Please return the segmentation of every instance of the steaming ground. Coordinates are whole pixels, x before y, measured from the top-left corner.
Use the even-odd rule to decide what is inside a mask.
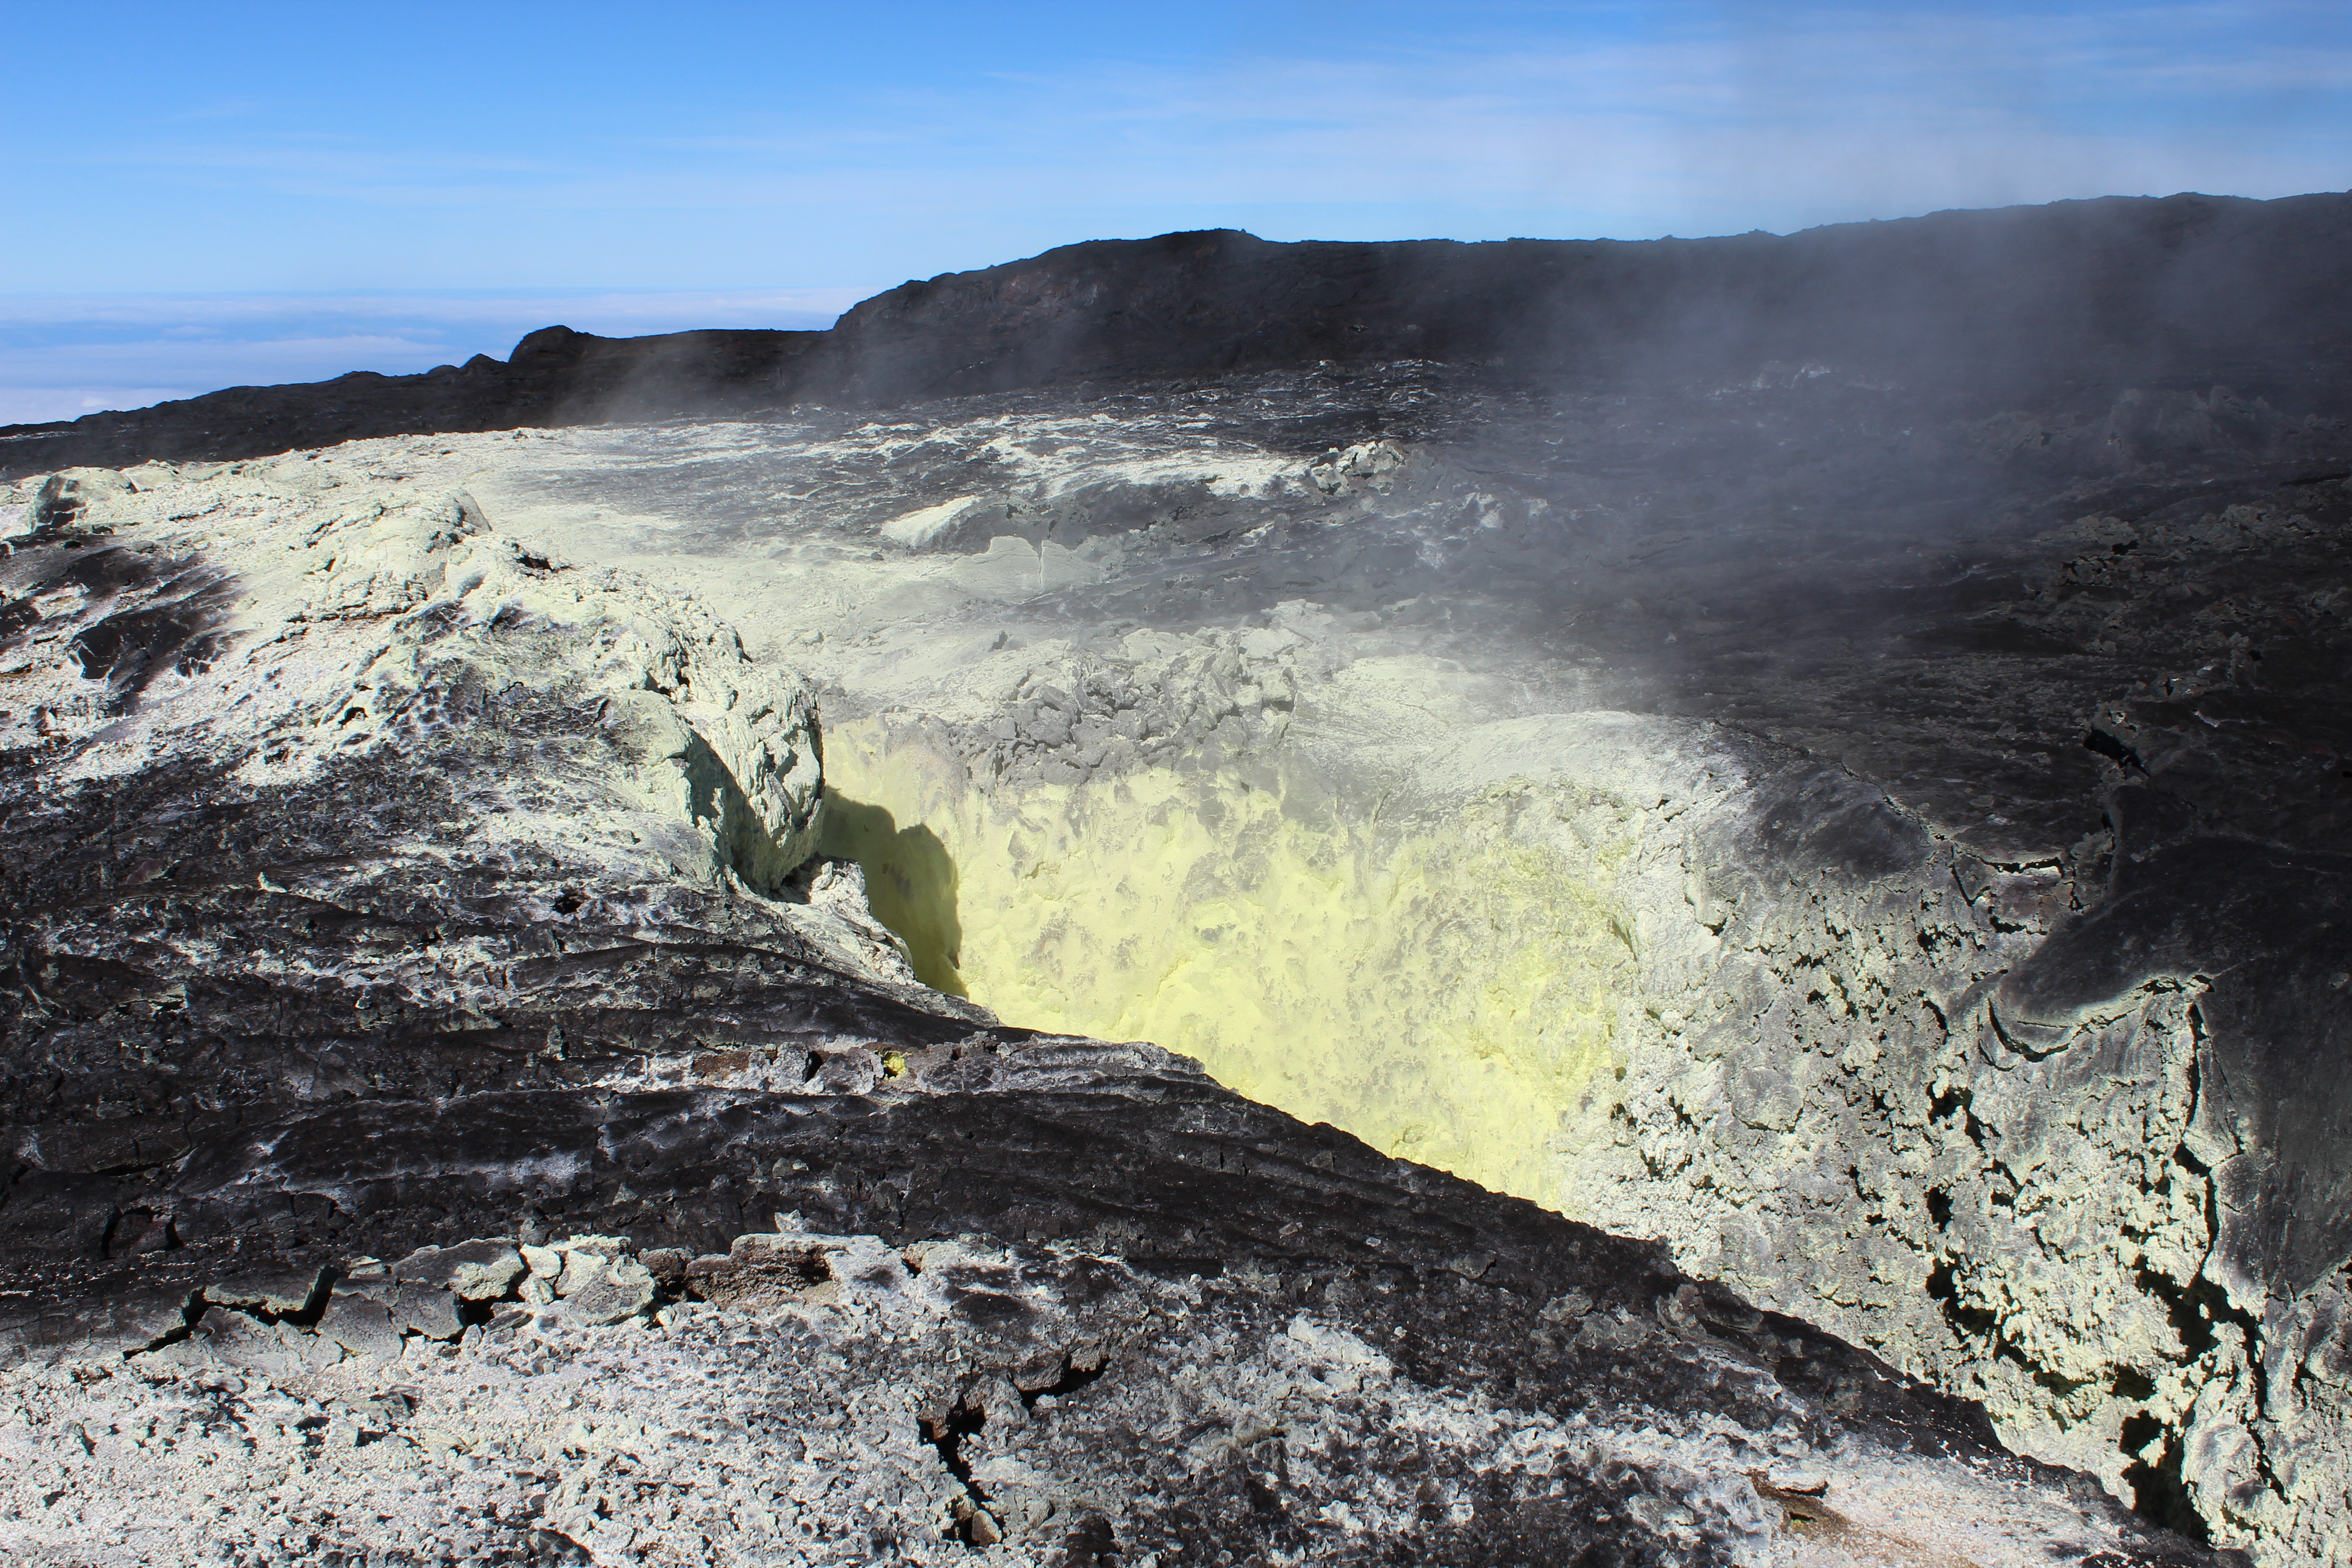
[[[2111,763],[2082,744],[2085,704],[2036,674],[2061,635],[2080,643],[2066,677],[2081,693],[2127,692],[2135,673],[2110,635],[2011,611],[2036,576],[2107,559],[2100,478],[2035,468],[2042,452],[2140,443],[2139,466],[2233,460],[2123,401],[2021,430],[2018,416],[1937,414],[1816,366],[1661,399],[1529,396],[1406,367],[1106,396],[970,398],[903,419],[636,426],[370,442],[214,471],[146,472],[192,540],[297,491],[361,500],[463,489],[535,561],[634,573],[740,630],[753,659],[804,670],[820,689],[827,787],[824,849],[856,860],[918,977],[1024,1026],[1181,1050],[1244,1094],[1604,1227],[1664,1238],[1680,1262],[1867,1343],[1901,1368],[1984,1402],[2016,1447],[2095,1473],[2117,1495],[2287,1563],[2352,1552],[2346,1290],[2335,1263],[2291,1289],[2230,1265],[2206,1174],[2232,1153],[2198,1099],[2193,985],[2138,977],[2066,1013],[1996,1017],[1991,990],[2095,890],[2114,850],[2095,801]],[[2330,436],[2219,389],[2189,398],[2210,430],[2244,412],[2278,463]],[[2289,500],[2216,517],[2199,550],[2323,529]]]
[[[1487,543],[1549,503],[1482,489],[1446,460],[1391,441],[1300,453],[1232,433],[1215,397],[1154,415],[987,410],[947,426],[870,425],[837,433],[741,427],[658,435],[654,463],[634,439],[567,435],[467,483],[567,553],[659,574],[745,627],[791,626],[779,648],[824,683],[834,849],[863,859],[879,907],[909,939],[917,973],[1030,1026],[1156,1041],[1196,1056],[1232,1087],[1390,1150],[1560,1207],[1574,1146],[1608,1142],[1618,1039],[1639,990],[1629,889],[1688,910],[1686,867],[1650,864],[1644,814],[1719,799],[1732,758],[1697,725],[1593,707],[1609,665],[1533,654],[1512,625],[1541,608],[1492,563],[1526,542]],[[1603,527],[1588,550],[1622,548]]]

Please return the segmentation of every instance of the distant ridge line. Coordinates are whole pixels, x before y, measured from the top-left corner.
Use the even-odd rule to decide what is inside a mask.
[[[0,426],[0,476],[148,460],[232,460],[367,437],[694,416],[745,416],[808,404],[877,407],[1042,385],[1412,358],[1492,366],[1535,378],[1690,378],[1778,361],[1822,361],[1916,383],[1936,378],[1988,394],[2064,379],[2131,382],[2244,364],[2336,380],[2352,347],[2352,194],[2256,200],[2192,195],[2088,200],[1702,239],[1271,242],[1232,229],[1080,243],[988,268],[909,282],[856,305],[827,331],[711,330],[610,339],[551,326],[525,336],[511,355],[402,377],[357,372],[326,382],[249,387],[56,424]]]

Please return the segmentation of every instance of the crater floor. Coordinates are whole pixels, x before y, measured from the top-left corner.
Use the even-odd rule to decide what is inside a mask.
[[[898,411],[385,439],[235,464],[80,471],[16,487],[0,628],[7,770],[9,1254],[21,1552],[526,1554],[1114,1560],[1780,1561],[2206,1561],[2151,1520],[2284,1563],[2350,1550],[2341,1094],[2322,1071],[2345,1027],[2347,441],[2326,418],[2227,387],[2106,387],[2004,409],[1806,363],[1673,389],[1541,386],[1412,362],[989,395]],[[305,1473],[306,1514],[262,1517],[244,1479],[209,1504],[102,1504],[163,1464]],[[430,1251],[485,1237],[475,1277]],[[621,1387],[665,1391],[659,1432]]]

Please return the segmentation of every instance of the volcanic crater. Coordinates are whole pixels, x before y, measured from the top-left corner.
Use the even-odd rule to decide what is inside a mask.
[[[0,433],[0,1087],[11,1163],[0,1211],[1,1537],[26,1561],[620,1561],[2299,1563],[2352,1556],[2352,1231],[2347,1230],[2352,736],[2344,681],[2352,592],[2352,199],[2101,201],[1709,241],[1275,246],[1228,231],[1089,245],[891,290],[822,333],[532,334],[506,363],[261,389]]]

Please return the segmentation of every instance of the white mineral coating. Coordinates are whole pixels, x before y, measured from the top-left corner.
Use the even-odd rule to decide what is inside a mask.
[[[1123,1515],[1123,1500],[1148,1467],[1196,1475],[1239,1466],[1315,1504],[1297,1521],[1306,1563],[1436,1514],[1467,1521],[1482,1484],[1538,1490],[1566,1479],[1610,1486],[1650,1529],[1745,1568],[1967,1562],[1986,1568],[2030,1568],[2117,1544],[2113,1524],[2051,1486],[1815,1431],[1803,1410],[1747,1363],[1691,1340],[1684,1352],[1754,1388],[1738,1421],[1598,1401],[1567,1417],[1402,1377],[1381,1348],[1316,1311],[1276,1311],[1244,1324],[1202,1309],[1202,1281],[1157,1278],[1056,1247],[1008,1250],[937,1240],[899,1254],[874,1237],[789,1235],[740,1237],[734,1258],[818,1252],[834,1261],[826,1289],[730,1307],[683,1302],[628,1321],[509,1305],[449,1343],[413,1335],[354,1348],[298,1325],[217,1310],[190,1338],[129,1357],[0,1373],[0,1549],[23,1564],[318,1560],[326,1553],[444,1563],[501,1548],[522,1528],[551,1531],[596,1563],[818,1563],[884,1551],[901,1563],[1050,1563],[1075,1521]],[[1032,1363],[957,1307],[979,1281],[999,1301],[1017,1301],[1051,1352]],[[963,1441],[959,1476],[929,1436],[945,1417],[939,1389],[986,1417]],[[1595,1344],[1657,1342],[1660,1326],[1596,1315],[1577,1331]],[[1082,1309],[1042,1283],[1074,1267],[1089,1281]],[[1074,1364],[1093,1378],[1081,1400],[1045,1393]],[[610,1238],[585,1238],[567,1257],[604,1258]],[[1373,1454],[1414,1457],[1412,1468],[1363,1462]]]
[[[204,1289],[204,1300],[212,1304],[282,1314],[299,1313],[312,1304],[323,1282],[317,1268],[270,1270],[209,1283]]]
[[[676,847],[678,872],[771,891],[812,852],[822,785],[813,692],[804,681],[750,658],[733,630],[695,604],[623,574],[572,568],[495,529],[465,490],[341,476],[331,454],[184,473],[149,464],[121,489],[86,500],[78,521],[171,552],[196,547],[206,572],[233,575],[238,595],[226,627],[236,651],[205,671],[180,674],[90,756],[90,770],[131,766],[156,729],[209,731],[226,751],[265,736],[273,742],[257,771],[279,777],[328,753],[398,742],[400,728],[444,689],[497,690],[512,682],[557,694],[602,720],[631,769],[611,771],[608,834],[633,816],[652,819],[659,840]],[[27,702],[12,722],[51,734],[99,727],[86,692],[79,702]],[[61,668],[25,673],[60,685],[74,674]]]
[[[565,1316],[583,1324],[592,1325],[619,1322],[640,1315],[651,1307],[657,1291],[650,1271],[634,1257],[597,1260],[595,1268],[581,1270],[576,1278],[573,1267],[581,1255],[574,1255],[558,1286]]]
[[[929,547],[992,510],[997,517],[986,521],[1002,521],[1004,510],[1001,503],[992,510],[982,497],[962,496],[893,518],[880,527],[881,536],[891,542],[914,550]]]
[[[225,469],[134,469],[130,489],[77,478],[89,512],[237,573],[243,641],[109,742],[134,766],[143,724],[212,724],[272,739],[268,769],[372,743],[428,682],[526,680],[579,693],[628,752],[593,817],[517,811],[495,832],[573,832],[758,897],[815,850],[860,868],[870,916],[828,870],[792,915],[857,973],[965,993],[1013,1024],[1165,1044],[1249,1095],[1613,1230],[1662,1237],[1683,1266],[1869,1346],[1899,1368],[1982,1401],[2013,1447],[2090,1472],[2126,1498],[2126,1468],[2178,1451],[2183,1485],[2216,1537],[2278,1564],[2352,1558],[2352,1317],[2341,1272],[2292,1301],[2210,1273],[2214,1166],[2237,1148],[2197,1118],[2193,975],[2162,978],[2077,1021],[2038,1059],[2010,1050],[1990,1013],[1989,986],[2081,900],[2074,859],[1989,865],[1926,824],[1903,853],[1851,876],[1764,853],[1761,823],[1810,777],[1701,723],[1600,710],[1575,669],[1480,665],[1472,644],[1306,597],[1242,604],[1218,624],[1123,623],[1115,592],[1133,563],[1223,528],[1391,525],[1431,549],[1524,502],[1409,444],[1371,443],[1303,460],[1140,419],[953,413],[824,434],[730,425],[375,441]],[[13,723],[88,733],[104,723],[82,680],[46,668],[21,671]],[[950,461],[983,476],[944,498],[905,477]],[[821,1065],[837,1090],[883,1070],[847,1054]],[[494,647],[478,634],[491,626],[544,626],[548,636]],[[821,820],[814,691],[828,690]]]
[[[694,599],[625,571],[569,563],[552,545],[501,531],[449,469],[447,444],[383,443],[223,467],[146,465],[125,475],[77,472],[36,492],[73,504],[76,528],[97,529],[185,568],[163,602],[204,606],[216,623],[204,658],[151,676],[134,713],[120,718],[64,648],[33,644],[13,664],[0,734],[9,744],[93,736],[77,765],[89,774],[131,771],[169,746],[251,756],[239,777],[264,787],[301,776],[327,758],[404,746],[423,729],[484,723],[499,691],[519,687],[558,698],[594,742],[563,742],[562,763],[541,777],[516,777],[480,812],[479,831],[505,847],[558,839],[588,849],[617,886],[687,883],[754,899],[803,931],[850,973],[899,984],[908,972],[888,937],[842,898],[812,909],[790,879],[815,850],[824,792],[814,688],[787,662],[751,657],[735,630]]]
[[[37,482],[20,504],[7,510],[20,514],[23,527],[27,531],[69,523],[95,504],[130,493],[134,487],[130,479],[118,470],[76,467],[53,473]]]

